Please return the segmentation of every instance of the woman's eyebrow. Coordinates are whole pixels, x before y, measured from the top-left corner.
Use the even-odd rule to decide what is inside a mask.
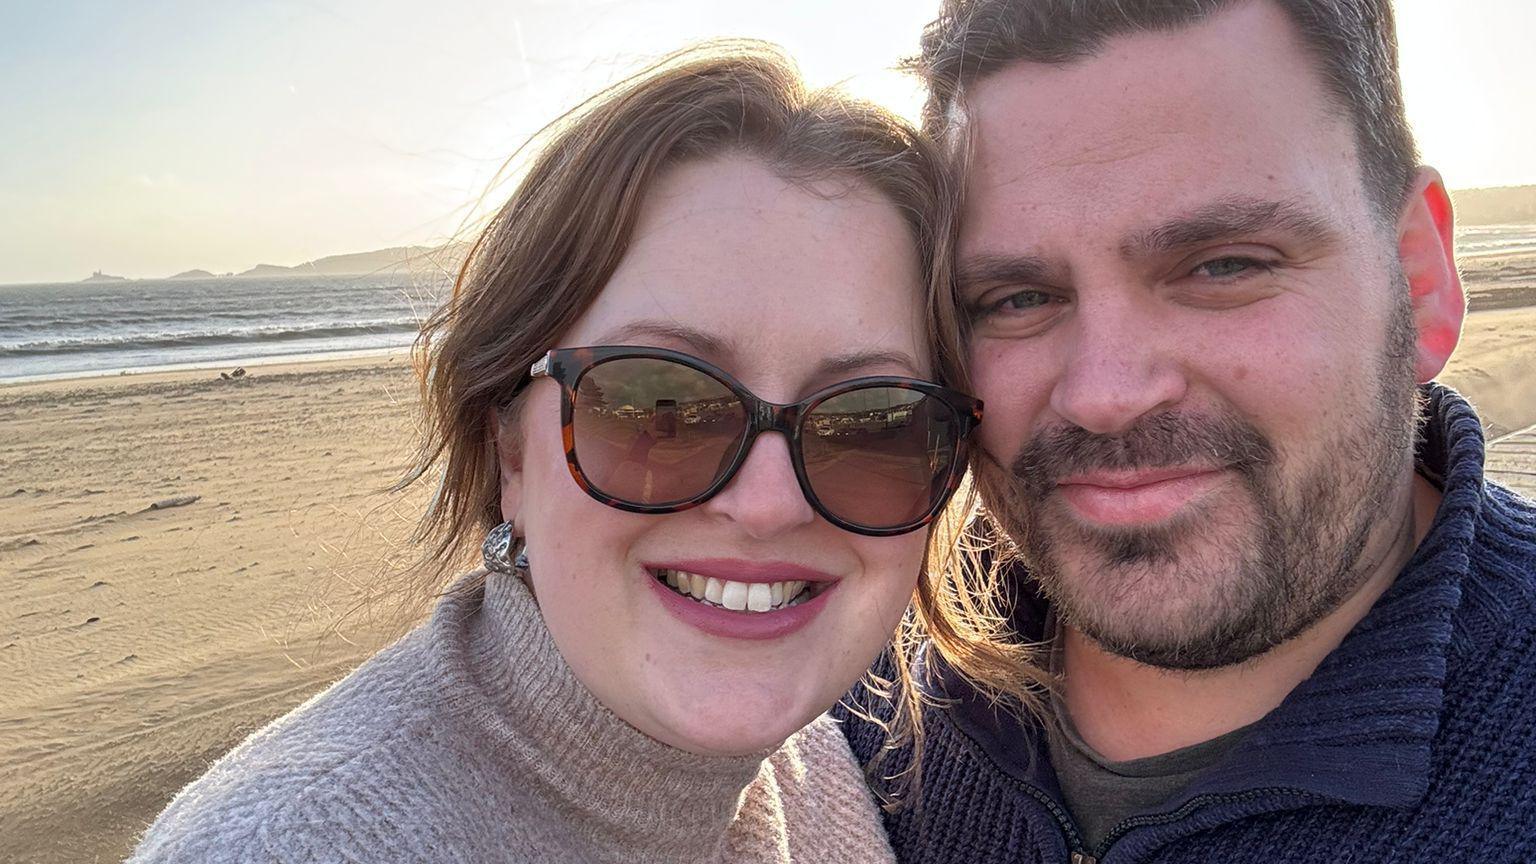
[[[1327,219],[1295,201],[1236,197],[1224,199],[1168,220],[1153,227],[1131,233],[1120,243],[1119,254],[1127,260],[1158,254],[1166,254],[1228,238],[1234,238],[1276,229],[1312,244],[1330,244],[1338,234]]]
[[[627,344],[633,341],[659,341],[680,343],[688,348],[691,353],[729,369],[735,354],[734,344],[711,334],[676,322],[657,319],[642,319],[626,323],[603,333],[597,344]],[[910,353],[898,350],[859,350],[830,355],[817,364],[815,374],[820,379],[834,379],[850,377],[866,369],[895,366],[914,376],[921,375],[921,367]]]
[[[910,354],[897,350],[871,350],[851,352],[831,356],[822,360],[817,367],[818,376],[826,378],[843,377],[871,368],[894,366],[905,370],[912,375],[918,375],[920,367]]]
[[[687,346],[695,354],[718,361],[730,358],[734,349],[729,342],[711,334],[676,322],[657,319],[642,319],[630,322],[605,332],[599,339],[600,344],[625,344],[638,339],[658,340],[676,342]]]

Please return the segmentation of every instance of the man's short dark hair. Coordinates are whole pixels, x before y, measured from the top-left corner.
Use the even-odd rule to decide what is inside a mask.
[[[1110,38],[1138,32],[1175,30],[1198,23],[1220,11],[1245,2],[1273,2],[1283,10],[1314,57],[1328,91],[1337,99],[1354,127],[1364,183],[1380,215],[1396,219],[1417,166],[1417,154],[1405,114],[1398,70],[1396,36],[1390,0],[944,0],[939,17],[924,29],[921,54],[909,63],[929,84],[930,94],[925,110],[925,126],[941,136],[947,132],[966,89],[1000,69],[1018,61],[1062,65],[1094,55]]]

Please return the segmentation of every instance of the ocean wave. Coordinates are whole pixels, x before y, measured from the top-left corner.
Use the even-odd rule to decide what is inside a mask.
[[[244,323],[305,316],[312,320],[318,316],[330,315],[335,316],[345,315],[352,310],[348,307],[316,308],[293,302],[276,308],[206,311],[195,309],[183,312],[154,309],[145,311],[131,310],[115,310],[109,315],[86,317],[78,313],[73,314],[34,309],[9,310],[0,308],[0,328],[23,327],[57,331],[85,327],[122,329],[130,325],[149,325],[167,328],[182,325],[203,325],[203,329],[212,332],[228,321],[230,330]],[[300,326],[300,321],[272,324],[277,329],[290,326]]]
[[[325,322],[317,324],[235,330],[207,330],[172,333],[126,333],[93,337],[34,341],[10,345],[0,345],[0,357],[33,357],[93,352],[135,351],[184,348],[198,346],[267,343],[392,333],[403,334],[415,332],[420,323],[412,317],[391,320],[356,323]]]

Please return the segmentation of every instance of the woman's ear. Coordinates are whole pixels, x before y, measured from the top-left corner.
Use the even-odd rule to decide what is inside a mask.
[[[1454,220],[1451,202],[1440,175],[1433,168],[1423,167],[1417,172],[1398,224],[1398,255],[1409,289],[1417,337],[1416,376],[1421,383],[1430,381],[1443,369],[1458,344],[1466,311],[1466,301],[1455,262],[1453,230]]]
[[[522,465],[521,436],[516,426],[515,412],[503,412],[491,407],[487,412],[486,418],[490,447],[494,453],[499,476],[500,511],[504,521],[512,523],[514,535],[521,536],[521,526],[517,523],[521,504],[523,470]]]

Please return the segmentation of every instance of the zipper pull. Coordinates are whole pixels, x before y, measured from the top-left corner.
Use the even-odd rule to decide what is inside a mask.
[[[1079,852],[1073,852],[1071,858],[1071,864],[1097,864],[1097,859],[1087,854]]]

